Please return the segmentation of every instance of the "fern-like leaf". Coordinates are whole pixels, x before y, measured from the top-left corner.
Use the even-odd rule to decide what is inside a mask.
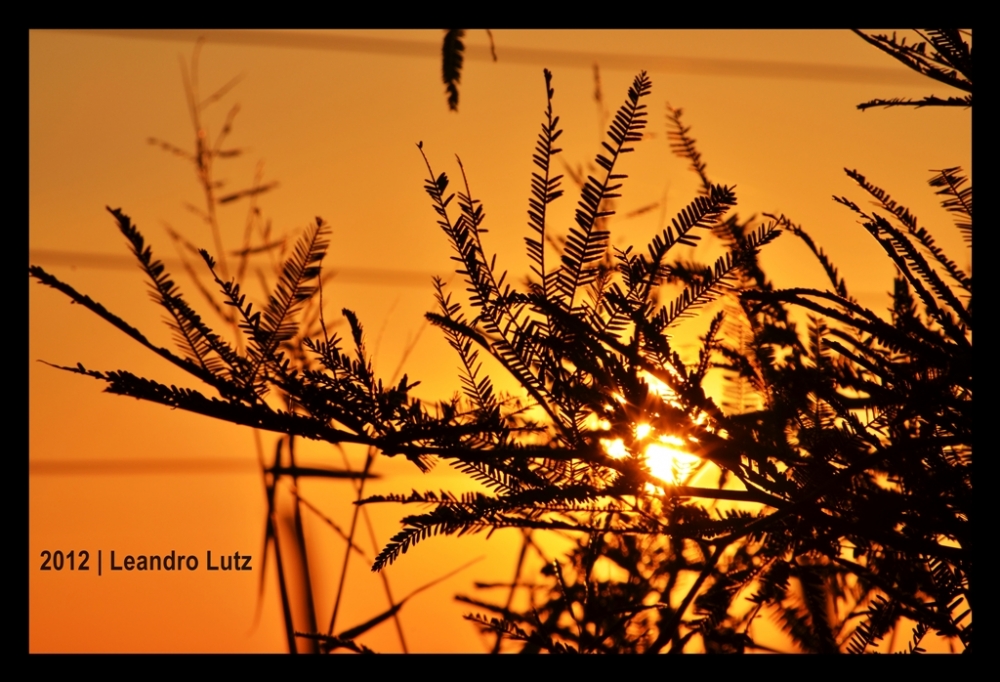
[[[168,325],[174,332],[175,340],[184,354],[208,372],[237,380],[244,372],[246,363],[229,345],[207,326],[198,314],[191,308],[167,273],[162,263],[153,258],[151,248],[147,246],[142,235],[121,210],[108,207],[108,211],[114,216],[122,233],[128,240],[133,253],[139,262],[140,266],[150,279],[151,295],[154,301],[169,313]]]
[[[696,140],[689,136],[691,128],[682,123],[683,110],[679,108],[673,108],[668,102],[667,107],[667,124],[668,130],[667,134],[670,147],[674,154],[689,161],[691,165],[691,169],[698,175],[701,181],[700,193],[707,196],[711,194],[713,185],[706,174],[706,165],[696,147]]]
[[[971,247],[972,241],[972,186],[963,187],[967,180],[960,167],[941,169],[929,182],[932,187],[940,188],[937,193],[947,198],[942,201],[942,206],[950,212],[957,214],[955,225],[962,233],[964,239]]]
[[[593,282],[597,275],[595,264],[604,257],[610,232],[596,228],[597,221],[614,213],[602,210],[602,202],[616,197],[626,175],[614,172],[614,167],[621,154],[633,151],[629,144],[641,140],[646,123],[646,106],[639,101],[651,92],[651,82],[644,71],[635,78],[628,92],[627,100],[617,112],[607,133],[611,143],[601,143],[609,156],[598,154],[595,161],[605,172],[602,180],[589,175],[582,189],[575,220],[576,225],[571,228],[565,246],[556,285],[556,294],[565,310],[573,310],[575,299],[580,288]]]
[[[549,298],[549,279],[545,264],[546,226],[547,206],[561,196],[563,192],[560,188],[561,175],[551,176],[551,159],[562,150],[554,145],[563,131],[558,127],[560,117],[554,116],[552,104],[554,89],[551,84],[552,74],[546,68],[544,72],[547,98],[546,119],[542,126],[532,159],[540,171],[532,173],[528,215],[530,228],[536,233],[537,237],[525,237],[528,257],[531,262],[531,270],[538,276],[540,284],[539,292],[544,298]]]
[[[460,83],[464,57],[463,58],[464,46],[462,40],[466,31],[460,29],[451,29],[446,31],[442,48],[442,76],[448,95],[448,102],[450,111],[457,111],[459,99],[458,87]]]
[[[904,207],[898,204],[882,189],[867,181],[865,177],[856,171],[845,169],[846,173],[875,198],[878,202],[895,216],[906,228],[908,232],[945,270],[962,288],[971,293],[971,278],[937,246],[931,234],[924,228],[918,225],[917,219]],[[952,174],[959,169],[947,169],[930,180],[931,186],[945,186],[938,194],[952,195],[956,190],[961,194],[943,202],[945,209],[962,214],[968,218],[967,222],[963,220],[957,223],[971,245],[971,188],[964,188],[968,191],[962,192],[957,188],[965,181],[962,177]],[[946,298],[948,294],[939,294]],[[953,188],[950,183],[955,183]]]
[[[895,32],[891,37],[879,34],[871,35],[858,30],[853,31],[867,42],[920,74],[969,93],[968,97],[943,99],[932,96],[913,101],[901,100],[874,100],[858,105],[861,110],[876,106],[972,106],[972,62],[971,47],[963,40],[959,31],[952,29],[931,29],[929,38],[925,41],[908,45],[905,38],[897,39]],[[932,50],[926,49],[929,43]]]
[[[726,253],[718,259],[702,281],[686,288],[669,306],[663,305],[651,321],[650,329],[658,335],[681,319],[692,315],[695,309],[704,305],[732,286],[736,275],[736,269],[742,266],[741,254]],[[746,250],[755,251],[776,238],[780,232],[773,223],[761,227],[747,241]]]

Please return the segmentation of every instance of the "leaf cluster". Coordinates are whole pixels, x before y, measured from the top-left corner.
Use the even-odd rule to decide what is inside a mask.
[[[888,320],[856,303],[835,265],[804,229],[780,215],[757,228],[724,213],[736,203],[730,189],[713,184],[677,109],[668,113],[671,146],[703,180],[703,193],[637,256],[631,248],[607,257],[607,230],[595,227],[612,213],[602,210],[621,133],[606,143],[597,163],[609,176],[586,178],[576,221],[553,268],[545,268],[545,208],[562,193],[548,172],[555,136],[551,83],[547,77],[549,105],[536,150],[527,242],[533,275],[527,295],[492,285],[480,239],[483,213],[467,191],[458,195],[466,220],[447,221],[446,176],[426,185],[465,269],[475,321],[458,320],[457,304],[431,320],[496,356],[551,418],[552,442],[575,452],[573,463],[543,461],[516,485],[508,477],[491,483],[494,493],[457,498],[429,493],[371,500],[435,505],[432,511],[408,517],[379,559],[388,562],[425,537],[518,526],[545,567],[541,581],[519,583],[523,559],[509,590],[506,605],[461,598],[494,616],[469,616],[478,626],[529,651],[682,651],[698,643],[706,651],[767,650],[754,636],[753,624],[763,613],[775,621],[798,651],[871,651],[889,631],[914,623],[909,650],[916,653],[929,632],[971,648],[971,275],[950,259],[910,212],[854,170],[847,173],[888,215],[865,212],[846,197],[834,197],[861,217],[864,227],[899,270]],[[803,240],[831,280],[829,290],[772,288],[755,255],[781,229]],[[680,438],[719,479],[716,487],[671,484],[651,474],[639,427]],[[718,315],[709,327],[697,365],[687,367],[672,350],[666,331],[691,310],[728,289],[735,294],[730,312],[742,329],[738,344]],[[930,179],[970,245],[972,192],[961,169],[948,167]],[[720,367],[757,399],[755,409],[719,409],[700,388],[709,366]],[[675,243],[694,244],[696,227],[707,228],[730,249],[713,267],[664,261]],[[571,534],[576,545],[562,560],[549,557],[529,535],[540,530]],[[654,305],[651,293],[670,280],[687,283],[683,293],[668,305]],[[642,88],[639,76],[617,118],[622,130]],[[600,579],[598,561],[615,563],[623,578]],[[527,593],[521,609],[512,607],[516,591]],[[794,321],[804,312],[809,319],[803,334]]]
[[[924,76],[968,93],[962,97],[951,96],[944,98],[930,95],[917,100],[897,98],[872,100],[857,105],[860,110],[876,107],[908,106],[917,108],[927,106],[972,107],[972,49],[971,40],[965,40],[972,35],[958,29],[926,29],[915,31],[923,39],[909,45],[904,37],[898,37],[895,32],[890,36],[882,34],[871,34],[858,30],[853,31],[867,42]]]

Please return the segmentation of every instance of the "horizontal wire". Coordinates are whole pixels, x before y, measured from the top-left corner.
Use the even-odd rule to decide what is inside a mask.
[[[833,82],[910,85],[923,85],[925,78],[901,66],[895,68],[795,62],[631,54],[539,49],[502,45],[497,53],[499,63],[528,64],[548,67],[560,66],[592,69],[596,62],[604,69],[641,70],[679,74],[755,78],[770,78]],[[436,42],[401,40],[342,34],[321,34],[289,31],[162,29],[138,30],[76,29],[60,32],[99,36],[194,43],[199,37],[216,44],[249,45],[265,47],[324,50],[412,57],[441,58],[441,44]],[[494,61],[489,46],[466,44],[463,54],[466,59],[477,61]]]
[[[365,268],[324,267],[324,283],[337,282],[351,284],[366,284],[380,286],[427,287],[435,276],[450,279],[439,274],[429,272]],[[133,256],[77,252],[41,249],[30,249],[29,258],[31,264],[105,270],[138,270],[139,266]],[[179,258],[166,257],[159,260],[173,272],[179,272],[183,266]],[[887,292],[879,290],[851,291],[853,295],[867,298],[888,296]]]
[[[183,458],[118,459],[75,459],[65,460],[45,459],[29,461],[29,475],[127,475],[176,474],[213,474],[256,473],[260,471],[260,464],[254,460],[215,458],[208,457],[203,459]],[[358,472],[319,467],[277,467],[266,470],[270,473],[315,479],[320,478],[332,479],[361,478],[367,476]],[[369,473],[366,478],[379,479],[379,475]]]
[[[390,286],[427,287],[431,285],[435,273],[428,272],[365,268],[326,266],[324,270],[324,281]],[[30,249],[29,254],[30,264],[75,267],[106,270],[138,270],[139,266],[134,256],[76,252],[42,249]],[[179,258],[166,257],[159,260],[170,270],[177,272],[184,268]]]
[[[204,459],[159,459],[137,460],[37,460],[29,461],[29,475],[141,475],[164,474],[214,474],[255,473],[259,472],[259,464],[254,460],[206,458]]]

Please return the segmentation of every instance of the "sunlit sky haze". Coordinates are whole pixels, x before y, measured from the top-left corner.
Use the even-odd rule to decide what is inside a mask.
[[[217,175],[231,192],[249,186],[260,163],[264,180],[280,183],[258,202],[277,235],[295,235],[320,215],[334,230],[324,269],[330,310],[356,310],[382,376],[392,376],[402,360],[424,399],[445,399],[460,389],[454,353],[422,316],[434,307],[431,276],[448,277],[454,263],[422,185],[428,173],[416,144],[420,141],[435,172],[459,178],[458,155],[486,212],[487,248],[516,283],[529,271],[524,249],[532,152],[545,110],[543,68],[552,69],[563,162],[572,169],[586,166],[600,149],[605,120],[620,106],[635,75],[644,68],[652,79],[647,136],[621,164],[628,175],[611,229],[613,245],[641,247],[697,194],[698,178],[667,148],[666,104],[681,108],[713,181],[736,186],[740,215],[784,214],[810,232],[865,306],[886,307],[894,268],[850,211],[831,200],[843,194],[865,208],[869,200],[843,170],[856,169],[912,211],[953,259],[964,266],[972,256],[927,182],[937,169],[961,165],[971,174],[971,112],[965,108],[857,111],[856,104],[870,99],[954,94],[945,86],[921,78],[848,31],[493,31],[497,61],[491,59],[486,31],[469,31],[458,113],[448,110],[441,76],[440,31],[408,31],[208,32],[200,56],[200,84],[205,95],[242,74],[237,86],[204,115],[212,135],[238,102],[229,145],[245,151],[238,159],[219,161]],[[102,384],[37,362],[126,370],[170,384],[191,385],[191,380],[58,292],[32,283],[29,291],[30,647],[32,651],[283,651],[284,643],[272,566],[257,622],[255,618],[259,572],[216,580],[207,574],[103,577],[38,572],[35,565],[42,550],[86,548],[134,552],[262,550],[265,503],[250,430],[100,392]],[[204,205],[193,169],[185,160],[147,143],[150,136],[190,150],[194,141],[181,73],[197,38],[195,32],[31,31],[29,38],[29,259],[96,299],[164,347],[173,343],[167,330],[105,207],[120,208],[131,217],[160,257],[177,262],[167,226],[211,251],[213,238],[186,204]],[[473,581],[509,581],[518,538],[498,531],[493,537],[431,538],[419,544],[387,572],[400,596],[478,556],[485,559],[415,598],[400,612],[411,651],[484,651],[493,644],[461,617],[469,608],[452,600],[455,592],[474,593]],[[765,249],[761,261],[777,286],[826,287],[822,270],[802,243],[786,234]],[[423,476],[408,463],[380,459],[370,493],[466,488],[466,478],[444,465]],[[343,627],[360,623],[385,607],[380,580],[358,559],[349,568]],[[330,604],[339,577],[342,543],[313,518],[318,602]],[[350,521],[350,483],[321,483],[302,490],[337,524]],[[242,243],[246,203],[220,207],[223,243],[231,249]],[[379,542],[387,541],[408,509],[380,504],[370,508]],[[578,197],[566,179],[567,196],[555,205],[552,228],[566,231]],[[394,631],[386,624],[363,641],[379,651],[400,650]],[[708,321],[694,318],[676,333],[688,351]],[[339,466],[341,454],[307,443],[303,457]],[[721,252],[711,247],[682,255],[710,262]],[[193,302],[199,300],[178,266],[175,279]],[[133,463],[110,474],[98,463]],[[595,63],[603,108],[595,99]]]

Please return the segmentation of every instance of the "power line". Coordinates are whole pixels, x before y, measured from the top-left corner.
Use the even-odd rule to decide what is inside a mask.
[[[756,78],[769,78],[832,82],[909,85],[921,84],[924,78],[908,69],[794,62],[644,55],[582,51],[552,50],[508,46],[502,47],[499,54],[501,63],[529,64],[548,67],[560,66],[591,69],[597,62],[603,69],[644,70],[678,74]],[[193,43],[200,37],[217,44],[337,51],[441,59],[440,43],[340,34],[321,34],[287,31],[162,29],[136,30],[78,29],[67,32],[98,36]],[[490,48],[479,45],[466,45],[464,58],[476,61],[492,61]]]
[[[256,461],[212,458],[202,459],[147,459],[125,460],[35,460],[29,461],[29,475],[63,475],[67,476],[90,475],[151,475],[174,474],[218,474],[251,473],[259,472],[259,465]]]
[[[370,268],[324,266],[323,283],[341,283],[420,288],[427,288],[435,276],[450,279],[438,273]],[[122,270],[137,271],[139,267],[133,256],[38,249],[30,249],[29,260],[31,264],[105,270]],[[173,272],[178,272],[184,268],[179,258],[166,257],[159,260]],[[858,296],[873,297],[883,297],[888,295],[885,291],[879,290],[853,292]]]
[[[111,459],[87,459],[57,460],[43,459],[29,461],[29,475],[147,475],[170,474],[224,474],[260,472],[260,464],[254,460],[206,457],[197,459],[187,458]],[[354,478],[379,479],[381,475],[370,473],[352,472],[340,469],[320,467],[276,467],[267,470],[278,475],[285,474],[331,479]]]
[[[429,287],[435,273],[428,272],[349,267],[327,266],[324,270],[324,281],[388,286]],[[132,256],[39,249],[30,249],[28,258],[32,264],[106,270],[138,270],[138,264]],[[160,259],[166,267],[175,273],[184,268],[180,259],[167,257]]]

